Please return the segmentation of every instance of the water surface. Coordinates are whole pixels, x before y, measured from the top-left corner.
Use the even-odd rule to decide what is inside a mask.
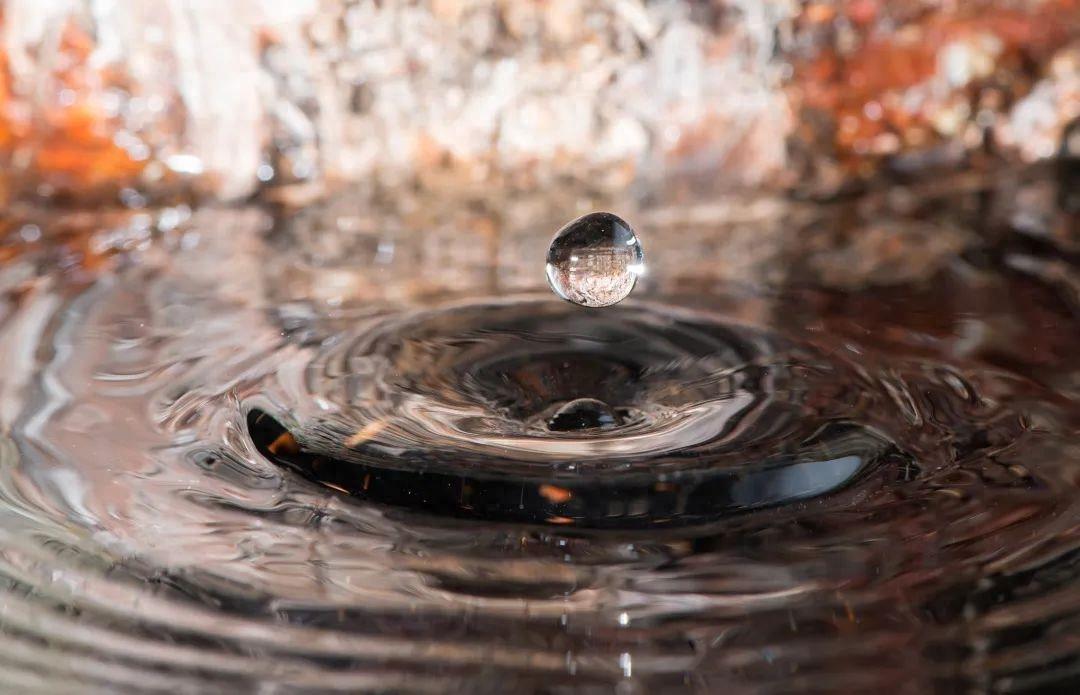
[[[866,692],[1069,692],[1080,684],[1080,497],[1076,305],[1066,290],[1070,260],[1038,241],[957,253],[920,276],[897,263],[864,273],[879,283],[808,283],[813,268],[871,263],[873,237],[821,244],[778,282],[755,253],[789,254],[749,211],[732,227],[688,217],[644,216],[653,264],[646,282],[618,307],[591,311],[559,301],[543,288],[543,250],[554,227],[505,219],[502,233],[476,217],[418,231],[331,206],[278,220],[260,210],[180,210],[41,220],[42,240],[8,247],[0,322],[0,666],[5,684],[50,692],[400,692]],[[583,397],[604,405],[605,427],[551,426],[561,407]],[[750,283],[724,266],[725,257],[756,273]]]

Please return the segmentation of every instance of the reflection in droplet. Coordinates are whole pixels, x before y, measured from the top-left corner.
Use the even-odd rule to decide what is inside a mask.
[[[633,229],[624,220],[610,213],[598,212],[585,215],[569,223],[557,232],[549,247],[546,260],[546,273],[551,288],[559,297],[576,304],[589,307],[605,307],[621,301],[633,290],[638,278],[644,271],[644,258],[641,245]]]

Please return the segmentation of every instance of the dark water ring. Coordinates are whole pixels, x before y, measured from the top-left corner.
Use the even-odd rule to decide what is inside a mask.
[[[292,433],[267,412],[253,408],[247,416],[248,431],[259,452],[275,464],[354,499],[452,517],[490,521],[582,527],[635,529],[707,523],[731,514],[817,497],[844,487],[896,454],[894,446],[878,434],[852,423],[829,423],[792,454],[723,468],[684,470],[658,477],[642,471],[624,474],[554,475],[545,478],[491,475],[470,466],[452,472],[420,454],[410,457],[406,466],[361,462],[341,448],[310,448],[303,432]]]

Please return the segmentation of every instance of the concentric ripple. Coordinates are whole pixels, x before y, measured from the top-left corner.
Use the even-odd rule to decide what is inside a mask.
[[[813,379],[794,375],[789,367],[825,359],[809,350],[786,345],[762,332],[666,306],[634,304],[609,309],[599,315],[551,301],[526,298],[466,304],[372,319],[326,341],[329,345],[306,364],[307,395],[331,412],[290,426],[282,424],[294,407],[250,411],[247,425],[263,455],[314,480],[358,497],[435,512],[493,520],[618,527],[697,523],[728,513],[810,497],[839,488],[865,469],[898,452],[875,431],[806,407],[805,390],[814,388]],[[551,428],[552,417],[566,406],[584,401],[611,412],[609,428]],[[814,378],[836,379],[839,375],[821,373]]]
[[[364,301],[328,302],[304,296],[295,279],[321,274],[287,265],[288,248],[268,249],[262,218],[252,213],[205,211],[190,224],[199,237],[167,237],[89,276],[27,254],[0,269],[0,672],[4,686],[35,692],[926,692],[1071,692],[1080,678],[1080,487],[1075,366],[1057,356],[1079,347],[1072,316],[1049,290],[1014,277],[980,276],[948,307],[936,295],[869,293],[854,298],[812,291],[743,296],[658,294],[598,313],[534,295],[462,286],[435,301],[405,292],[411,266],[346,264],[322,270],[332,285],[379,289]],[[1001,335],[1027,335],[1030,345],[1014,350]]]

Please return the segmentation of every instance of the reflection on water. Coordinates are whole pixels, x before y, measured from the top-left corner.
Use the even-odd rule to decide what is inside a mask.
[[[1005,269],[983,256],[929,268],[934,280],[854,292],[807,287],[793,278],[766,290],[701,272],[702,241],[721,236],[738,248],[738,228],[700,234],[654,214],[649,235],[655,269],[630,301],[602,311],[577,308],[545,294],[540,261],[552,227],[497,236],[481,224],[461,225],[466,247],[380,225],[329,208],[273,224],[263,212],[213,210],[93,223],[94,234],[42,222],[43,241],[12,252],[1,270],[0,495],[0,667],[6,684],[52,691],[349,691],[590,692],[733,691],[1069,691],[1080,680],[1080,500],[1075,311],[1061,282]],[[588,409],[552,428],[559,411],[585,397]],[[1002,258],[1045,258],[1044,249],[1013,247]]]

